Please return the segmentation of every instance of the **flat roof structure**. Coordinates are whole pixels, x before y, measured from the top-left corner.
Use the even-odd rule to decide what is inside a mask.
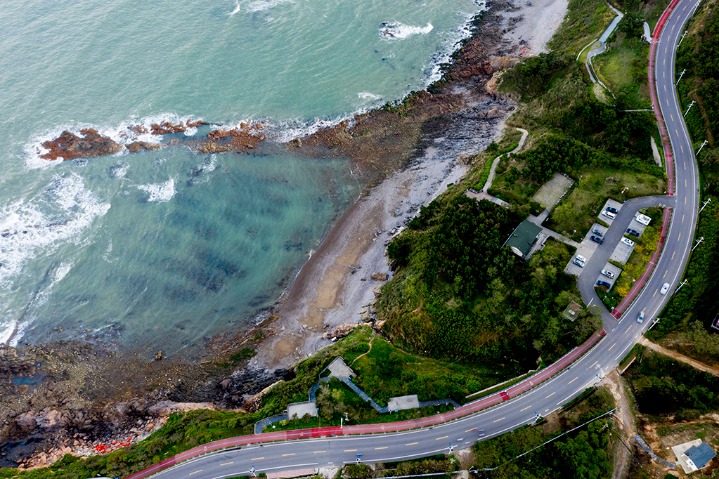
[[[520,223],[504,244],[509,246],[514,253],[523,258],[530,252],[532,247],[536,241],[539,234],[542,230],[541,228],[528,220],[525,220],[521,223]]]

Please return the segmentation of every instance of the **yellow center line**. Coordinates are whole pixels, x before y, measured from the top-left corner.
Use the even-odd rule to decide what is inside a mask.
[[[355,452],[358,450],[356,449],[348,449],[344,450],[344,452]]]
[[[263,457],[258,457],[254,458],[251,458],[252,461],[262,460],[266,459]]]
[[[204,471],[202,470],[197,470],[188,474],[190,476],[198,473]]]
[[[234,464],[234,462],[230,461],[232,462],[221,463],[220,466],[223,466],[230,465]]]
[[[505,417],[501,417],[503,418],[500,418],[496,420],[492,421],[495,423],[501,421],[505,419]]]
[[[294,453],[286,453],[281,455],[283,456],[281,457],[285,457],[297,455]]]
[[[389,448],[386,446],[382,446],[384,447],[376,447],[373,449],[378,450],[383,450]]]
[[[520,411],[524,411],[532,407],[530,406],[532,405],[528,406],[520,410]]]
[[[575,377],[575,378],[571,380],[568,384],[570,384],[574,382],[579,378],[577,377]]]
[[[419,443],[417,442],[414,442],[405,444],[407,446],[417,445]]]
[[[448,438],[448,436],[444,436],[436,438],[436,440],[440,440]]]

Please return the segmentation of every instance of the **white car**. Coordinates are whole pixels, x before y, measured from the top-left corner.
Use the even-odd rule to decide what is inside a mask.
[[[620,240],[624,243],[629,246],[634,246],[635,244],[635,242],[625,237],[624,237]]]
[[[647,216],[640,213],[637,213],[636,218],[635,216],[636,221],[646,226],[648,226],[651,220],[651,218]]]
[[[586,263],[587,259],[583,256],[579,254],[577,254],[575,258],[576,258],[576,260],[582,263]]]
[[[668,291],[670,287],[670,284],[668,283],[664,283],[660,290],[660,294],[665,295]]]
[[[604,210],[601,214],[613,220],[614,219],[616,218],[616,214],[606,210]]]
[[[607,270],[603,270],[602,269],[601,274],[610,278],[614,278],[615,276],[616,275],[612,272]]]
[[[644,318],[645,314],[645,312],[643,309],[639,314],[637,318],[637,322],[639,323],[643,323]]]

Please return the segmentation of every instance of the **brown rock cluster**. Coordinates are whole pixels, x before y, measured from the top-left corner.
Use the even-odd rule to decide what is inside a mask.
[[[64,160],[70,160],[78,158],[87,158],[115,154],[122,150],[122,146],[110,138],[101,135],[97,130],[90,128],[84,128],[79,132],[82,136],[76,135],[68,131],[63,131],[56,139],[43,142],[42,146],[50,151],[40,156],[41,158],[54,161],[61,158]]]
[[[255,148],[266,139],[264,131],[267,127],[267,122],[254,123],[250,122],[242,122],[239,127],[228,129],[219,129],[211,131],[207,136],[207,140],[203,142],[198,146],[197,150],[202,153],[246,152]]]
[[[202,120],[190,121],[189,119],[188,121],[175,124],[171,122],[167,121],[157,124],[152,124],[150,132],[155,135],[162,135],[172,133],[179,133],[184,132],[188,129],[197,127],[203,124]]]

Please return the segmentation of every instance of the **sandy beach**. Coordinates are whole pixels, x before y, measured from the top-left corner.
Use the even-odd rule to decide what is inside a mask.
[[[491,112],[488,118],[473,129],[474,140],[457,146],[450,131],[446,136],[435,139],[409,167],[390,176],[363,197],[359,198],[335,224],[327,236],[298,274],[277,309],[278,320],[272,325],[276,334],[267,340],[248,366],[262,368],[288,367],[330,343],[322,337],[323,332],[342,324],[360,323],[360,309],[374,300],[375,292],[383,283],[370,278],[374,272],[392,274],[384,251],[392,230],[401,227],[419,211],[420,206],[427,204],[466,174],[468,167],[461,159],[481,151],[494,139],[500,136],[505,122],[514,106],[508,101],[480,94],[471,94],[464,114],[478,116]],[[555,0],[534,3],[527,0],[504,12],[488,12],[495,15],[504,36],[489,57],[509,54],[517,58],[546,51],[548,43],[567,12],[568,0]],[[456,127],[463,128],[459,120]]]

